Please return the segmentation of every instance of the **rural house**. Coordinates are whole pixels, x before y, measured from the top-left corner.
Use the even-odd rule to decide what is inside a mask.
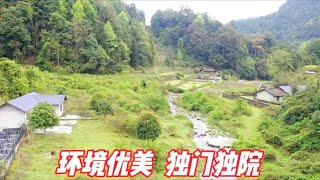
[[[212,68],[202,68],[200,71],[200,73],[205,74],[214,74],[218,71]]]
[[[256,96],[255,97],[257,100],[274,103],[282,103],[284,100],[285,96],[294,94],[294,90],[299,91],[305,90],[306,86],[304,85],[299,85],[294,88],[291,86],[280,86],[277,88],[263,88],[256,92]]]
[[[67,100],[66,96],[64,95],[44,95],[34,92],[33,92],[20,97],[19,97],[8,102],[1,106],[0,107],[0,129],[7,128],[20,128],[22,125],[27,123],[27,113],[31,111],[40,103],[45,102],[53,106],[55,110],[56,115],[59,117],[63,115],[64,111],[64,101]]]
[[[221,82],[222,80],[222,78],[220,74],[219,76],[219,71],[215,70],[217,69],[211,68],[203,68],[199,71],[201,75],[201,78],[199,79],[212,80],[216,82]]]
[[[267,102],[276,103],[282,103],[284,99],[284,98],[287,94],[286,92],[279,88],[264,88],[256,92],[256,94],[255,98],[258,100]]]

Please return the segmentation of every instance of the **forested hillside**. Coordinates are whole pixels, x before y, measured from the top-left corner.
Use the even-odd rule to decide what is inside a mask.
[[[154,35],[161,43],[167,46],[171,46],[177,50],[176,58],[183,66],[198,66],[203,64],[214,67],[217,69],[228,69],[230,74],[235,74],[236,73],[243,78],[248,79],[253,79],[257,78],[257,72],[255,66],[255,62],[251,57],[248,47],[248,42],[246,38],[239,33],[236,29],[229,25],[225,26],[218,21],[212,19],[206,14],[196,14],[190,9],[182,9],[178,12],[171,10],[159,11],[152,17],[151,28]],[[259,35],[261,42],[261,54],[266,53],[273,44],[273,40],[265,35]]]
[[[74,72],[97,74],[113,73],[121,70],[129,65],[133,67],[143,67],[152,66],[154,59],[153,43],[150,35],[144,24],[145,18],[143,12],[136,9],[134,5],[126,5],[122,2],[118,0],[114,1],[92,0],[50,0],[46,1],[40,0],[29,1],[9,0],[3,0],[0,6],[0,56],[14,59],[20,63],[36,64],[43,70],[52,70],[62,66],[65,71],[73,73]]]
[[[316,0],[303,1],[299,0],[288,0],[277,12],[267,16],[236,21],[234,23],[239,30],[245,33],[267,32],[273,35],[277,39],[281,41],[304,40],[308,40],[314,38],[319,38],[320,36],[319,27],[320,29],[320,1]]]
[[[152,32],[159,43],[165,46],[168,46],[175,50],[175,56],[167,61],[173,59],[176,61],[168,62],[169,65],[176,64],[183,66],[190,66],[195,67],[205,65],[210,66],[223,71],[225,75],[232,75],[242,79],[252,80],[253,79],[269,79],[277,76],[283,72],[294,72],[306,65],[319,64],[319,47],[320,39],[315,39],[309,42],[304,42],[299,45],[279,44],[275,40],[271,35],[259,32],[247,35],[241,34],[232,24],[224,25],[217,21],[212,19],[206,14],[196,14],[190,9],[182,9],[179,11],[168,10],[164,11],[157,11],[152,18],[151,25]]]

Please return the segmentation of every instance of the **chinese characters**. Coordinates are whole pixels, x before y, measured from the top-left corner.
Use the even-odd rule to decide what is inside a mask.
[[[204,166],[199,176],[204,177],[259,177],[261,172],[260,172],[262,160],[264,157],[264,152],[260,150],[241,150],[241,151],[221,149],[217,151],[209,150],[197,150],[193,152],[186,150],[178,151],[174,149],[169,151],[166,160],[166,164],[164,168],[164,176],[168,178],[175,177],[193,177],[197,176],[199,160],[204,160]],[[86,174],[90,177],[134,177],[140,174],[146,177],[150,177],[153,173],[156,155],[154,151],[150,149],[146,150],[139,149],[134,152],[127,150],[115,150],[111,152],[102,149],[98,150],[89,150],[85,152],[84,150],[64,150],[60,151],[60,156],[56,170],[56,174],[66,174],[70,177],[74,177],[78,171],[82,174]]]

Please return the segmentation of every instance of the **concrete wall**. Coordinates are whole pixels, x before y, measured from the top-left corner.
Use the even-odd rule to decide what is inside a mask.
[[[56,105],[54,106],[55,112],[58,117],[61,117],[63,115],[64,111],[64,105],[62,104],[60,105]]]
[[[25,124],[26,122],[26,113],[8,104],[4,105],[5,106],[0,107],[0,129],[5,128],[20,128],[22,124]]]

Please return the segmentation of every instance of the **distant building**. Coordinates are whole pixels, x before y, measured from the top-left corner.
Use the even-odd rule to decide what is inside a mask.
[[[292,95],[294,92],[294,88],[291,86],[280,86],[277,88],[263,88],[257,91],[255,97],[255,99],[262,101],[274,103],[282,103],[287,95]],[[304,85],[299,85],[295,87],[296,89],[296,91],[301,91],[306,89],[306,86]]]
[[[213,68],[202,68],[200,71],[200,73],[207,74],[213,74],[217,72],[219,72]]]
[[[206,80],[210,80],[216,82],[220,82],[222,81],[222,77],[221,76],[217,70],[213,68],[203,68],[199,71],[201,75],[201,78],[200,79]]]
[[[27,113],[32,111],[39,103],[44,102],[45,102],[53,106],[55,110],[56,115],[59,117],[63,115],[64,111],[64,103],[67,99],[65,95],[42,95],[38,93],[34,92],[33,92],[20,97],[19,97],[8,102],[1,106],[0,107],[0,129],[5,128],[20,128],[22,125],[27,123]]]

